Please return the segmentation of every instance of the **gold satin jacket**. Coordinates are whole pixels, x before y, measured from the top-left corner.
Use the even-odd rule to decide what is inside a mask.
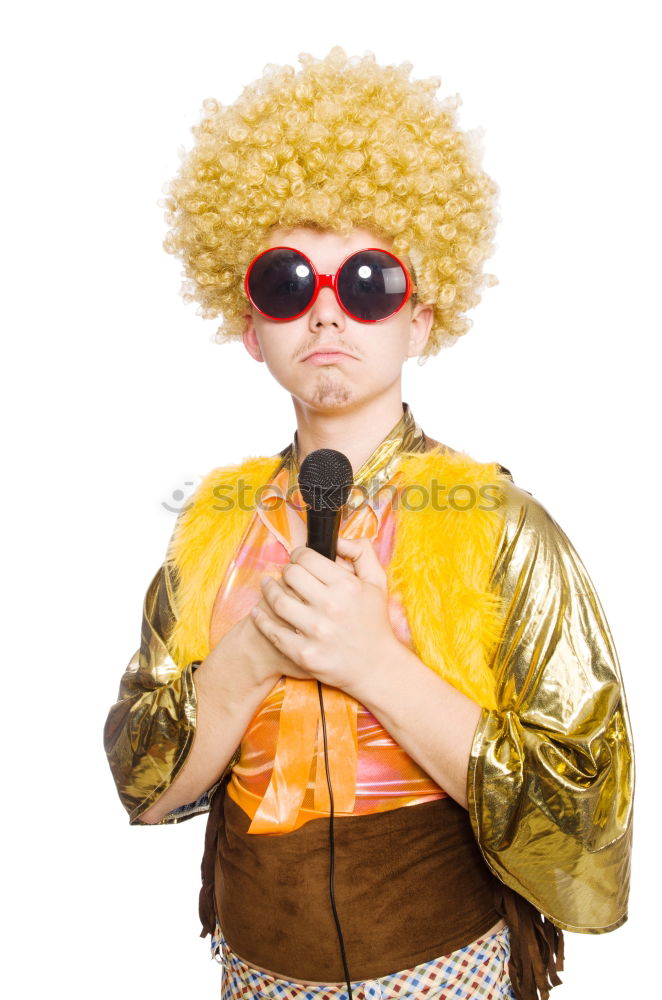
[[[614,929],[626,920],[629,884],[634,773],[631,733],[616,651],[600,603],[586,571],[568,538],[540,503],[513,483],[507,469],[498,468],[499,530],[489,575],[490,592],[499,598],[501,625],[498,640],[487,643],[488,664],[494,679],[494,700],[486,699],[472,745],[468,776],[468,803],[473,830],[488,866],[504,883],[521,894],[557,926],[571,931],[600,932]],[[192,745],[196,723],[196,696],[192,673],[207,651],[185,662],[171,640],[178,620],[179,572],[170,552],[150,583],[144,600],[141,643],[121,678],[118,700],[108,714],[104,732],[105,749],[118,792],[133,825],[176,778]],[[196,801],[172,810],[159,822],[176,823],[209,810],[211,798],[223,785],[240,754],[239,746],[218,782]],[[433,651],[438,630],[426,609],[435,605],[423,595],[411,618],[424,618],[419,630],[419,650]],[[293,462],[291,445],[264,466],[272,472],[284,461]],[[431,562],[435,543],[429,532],[421,537],[426,559]],[[234,552],[242,534],[239,528],[227,546]],[[411,437],[404,442],[413,451]]]

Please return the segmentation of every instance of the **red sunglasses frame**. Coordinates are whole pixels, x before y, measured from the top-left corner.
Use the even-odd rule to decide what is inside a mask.
[[[403,262],[394,254],[382,248],[369,247],[354,251],[344,258],[335,274],[321,274],[315,268],[311,260],[303,252],[296,248],[283,245],[270,247],[258,254],[249,265],[244,281],[245,292],[250,302],[259,313],[274,322],[289,322],[300,317],[309,311],[315,302],[321,288],[330,287],[334,292],[337,301],[343,311],[355,321],[370,324],[381,322],[397,314],[404,306],[412,295],[417,289],[412,281],[409,271]],[[406,280],[406,287],[401,305],[391,313],[378,320],[364,320],[352,313],[343,303],[338,295],[337,286],[338,275],[346,263],[358,253],[362,253],[368,250],[373,250],[386,254],[395,260],[404,272]],[[306,308],[295,315],[284,318],[271,316],[259,308],[250,295],[249,286],[249,278],[254,265],[263,255],[277,249],[285,249],[293,251],[298,254],[308,263],[314,276],[315,282],[312,297]]]

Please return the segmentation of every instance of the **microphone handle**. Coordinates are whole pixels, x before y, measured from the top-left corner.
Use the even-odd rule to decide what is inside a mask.
[[[336,556],[336,546],[341,516],[341,509],[333,510],[316,511],[309,509],[307,515],[307,540],[306,545],[335,562]]]

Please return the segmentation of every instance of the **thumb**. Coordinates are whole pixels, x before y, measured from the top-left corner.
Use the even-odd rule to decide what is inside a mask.
[[[359,579],[373,584],[385,590],[387,585],[385,572],[378,559],[370,538],[357,538],[351,539],[338,536],[336,548],[337,554],[351,561],[356,575]]]

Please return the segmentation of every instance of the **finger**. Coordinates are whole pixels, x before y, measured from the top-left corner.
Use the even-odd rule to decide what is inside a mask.
[[[290,562],[301,566],[320,582],[324,584],[329,585],[338,580],[338,573],[342,571],[342,567],[338,564],[310,548],[306,546],[300,546],[291,551]]]
[[[356,575],[362,580],[383,588],[386,588],[386,574],[378,558],[370,539],[366,538],[358,538],[350,539],[339,536],[337,544],[337,550],[340,555],[352,561]]]
[[[310,634],[311,628],[317,616],[310,606],[301,601],[298,597],[287,594],[278,581],[276,581],[269,577],[263,577],[261,581],[263,596],[269,607],[279,619],[286,623],[293,629]]]
[[[278,649],[283,649],[283,643],[287,643],[289,639],[303,634],[301,630],[292,625],[274,611],[269,605],[263,596],[251,609],[250,613],[251,617],[256,624],[261,624],[263,630],[270,627],[269,622],[273,628],[273,634],[279,637],[279,642]],[[292,648],[290,647],[286,655],[292,659]]]
[[[294,589],[289,586],[283,575],[283,571],[290,565],[286,563],[281,569],[280,575],[276,576],[266,573],[261,578],[260,584],[262,592],[262,604],[265,610],[269,610],[270,613],[275,614],[265,600],[264,595],[264,585],[268,580],[272,580],[283,589],[284,593],[301,602],[302,598],[298,595]]]
[[[286,593],[290,594],[290,596],[296,596],[295,592],[288,584],[282,572],[291,564],[287,563],[280,567],[280,571],[278,574],[265,571],[262,579],[269,578],[273,579],[283,587]]]
[[[299,563],[288,563],[283,568],[283,579],[291,594],[312,605],[318,604],[323,599],[327,586],[321,582]]]
[[[344,556],[337,554],[336,559],[336,565],[342,567],[345,571],[350,573],[354,576],[354,567],[352,561],[348,559]]]
[[[281,624],[272,617],[270,613],[260,606],[261,601],[251,609],[250,614],[257,628],[272,644],[276,649],[289,659],[293,659],[294,648],[293,644],[300,639],[287,624]]]
[[[277,625],[294,633],[297,631],[288,622],[280,618],[269,605],[264,596],[262,596],[260,600],[255,604],[253,609],[251,609],[251,617],[255,618],[256,616],[252,614],[252,610],[256,609],[264,614],[272,620]]]

